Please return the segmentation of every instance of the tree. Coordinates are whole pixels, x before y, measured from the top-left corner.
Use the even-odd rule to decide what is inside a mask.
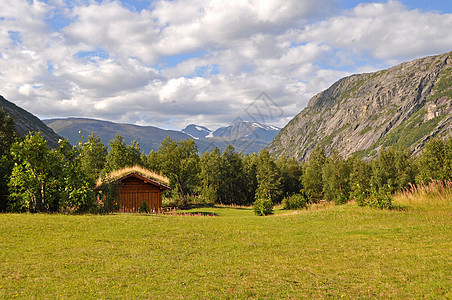
[[[312,152],[309,161],[305,166],[303,170],[302,179],[303,188],[308,198],[311,203],[315,203],[323,198],[323,185],[322,170],[324,163],[325,165],[326,157],[324,150],[318,145]]]
[[[202,184],[202,189],[201,194],[204,199],[208,202],[215,203],[218,201],[218,193],[220,182],[220,172],[221,156],[220,151],[217,146],[209,152],[205,152],[200,159],[201,173],[200,173]]]
[[[293,158],[280,157],[276,162],[278,168],[281,176],[281,183],[283,187],[283,193],[285,197],[300,193],[302,186],[301,182],[302,176],[302,166],[298,163],[296,159],[292,157]]]
[[[152,149],[146,158],[146,160],[143,160],[145,163],[146,168],[159,172],[161,171],[160,160],[161,160],[160,157],[159,152],[153,150]]]
[[[372,163],[372,176],[371,181],[374,189],[378,191],[382,188],[387,189],[391,193],[401,189],[406,186],[411,182],[414,182],[415,176],[415,170],[409,152],[401,149],[395,149],[391,147],[385,150],[381,150],[380,155]]]
[[[336,149],[334,149],[330,158],[326,159],[325,163],[322,169],[323,193],[326,200],[335,202],[335,204],[342,204],[347,202],[349,198],[350,189],[349,180],[350,172],[350,168],[346,161],[342,158]]]
[[[130,167],[136,165],[143,165],[143,162],[141,160],[141,152],[139,143],[134,140],[131,145],[127,146],[122,136],[118,135],[114,139],[109,142],[110,150],[106,156],[106,160],[105,171],[108,172],[126,167]]]
[[[12,209],[16,211],[25,211],[37,212],[54,211],[58,210],[57,199],[55,199],[55,189],[57,185],[53,172],[55,159],[51,158],[51,154],[46,142],[41,133],[27,135],[24,141],[14,143],[11,149],[11,153],[14,159],[15,163],[9,183],[10,193],[10,197],[12,200]]]
[[[417,183],[427,183],[433,180],[446,180],[452,178],[452,137],[450,137],[445,141],[438,139],[433,139],[426,144],[417,162],[418,168],[418,173],[416,179]]]
[[[257,175],[258,155],[257,153],[253,153],[245,155],[242,159],[242,170],[244,178],[243,186],[244,188],[244,199],[243,204],[248,205],[252,204],[255,200],[255,196],[258,184],[257,181]]]
[[[282,199],[283,193],[280,178],[279,172],[275,162],[266,149],[264,149],[259,152],[257,167],[257,182],[256,199],[270,199],[273,204],[279,203]]]
[[[246,202],[245,191],[245,187],[243,184],[245,180],[243,171],[242,158],[241,154],[237,153],[232,145],[228,145],[228,146],[223,152],[221,158],[221,164],[220,168],[221,172],[219,190],[219,202],[223,204],[231,204],[242,205]]]
[[[7,114],[3,109],[0,109],[0,212],[8,210],[8,199],[9,195],[8,186],[9,178],[11,174],[13,166],[12,159],[10,152],[10,149],[13,143],[16,141],[18,136],[16,131],[14,119]]]
[[[100,176],[102,171],[105,167],[107,154],[107,148],[98,136],[95,136],[94,133],[91,133],[88,138],[87,142],[82,144],[80,151],[80,167],[82,172],[86,175],[88,179],[94,183],[96,179]]]
[[[160,166],[162,173],[170,179],[170,180],[173,191],[177,193],[183,198],[187,195],[195,192],[199,185],[199,174],[200,170],[199,165],[199,157],[197,153],[197,144],[191,139],[179,141],[174,141],[169,137],[163,140],[159,149],[160,162]]]
[[[350,167],[351,168],[350,173],[350,184],[351,196],[359,201],[364,199],[368,197],[371,191],[371,183],[372,169],[370,163],[367,162],[355,156],[353,156],[347,160]]]
[[[57,185],[60,200],[59,207],[62,208],[70,208],[81,212],[85,212],[91,209],[95,204],[95,195],[92,189],[94,182],[93,178],[91,174],[86,175],[83,171],[83,166],[80,153],[85,153],[81,141],[78,146],[71,146],[67,140],[59,140],[59,147],[52,151],[57,161],[57,165],[55,167],[58,171],[56,174]],[[99,167],[99,164],[93,160],[92,168]],[[85,160],[88,157],[84,156]]]

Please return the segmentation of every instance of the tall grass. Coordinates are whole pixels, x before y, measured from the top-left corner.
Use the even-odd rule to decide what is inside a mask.
[[[397,205],[408,206],[412,208],[433,210],[431,209],[448,209],[452,208],[452,180],[438,181],[440,180],[433,180],[427,184],[424,183],[416,185],[410,183],[409,186],[394,196],[393,200]]]
[[[169,179],[165,176],[156,172],[144,168],[138,165],[134,165],[136,166],[121,168],[123,169],[116,170],[108,174],[111,179],[117,179],[122,177],[131,173],[137,173],[141,175],[150,179],[152,179],[160,183],[165,185],[169,185],[170,184]],[[100,177],[97,181],[97,186],[101,185],[102,183],[102,177]]]

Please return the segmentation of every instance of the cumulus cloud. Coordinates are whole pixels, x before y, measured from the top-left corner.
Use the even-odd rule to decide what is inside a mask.
[[[273,125],[282,126],[305,106],[310,98],[340,78],[352,73],[376,70],[406,60],[449,51],[452,47],[452,15],[408,9],[397,1],[362,4],[348,10],[340,11],[335,0],[250,0],[232,1],[194,0],[154,1],[150,7],[138,10],[118,1],[74,1],[69,5],[63,0],[45,1],[16,0],[11,3],[0,2],[0,78],[3,87],[0,94],[41,117],[59,117],[76,116],[179,129],[190,123],[195,123],[213,128],[228,124],[238,118],[246,119],[245,108],[254,103],[261,92],[266,91],[283,113],[271,121]]]

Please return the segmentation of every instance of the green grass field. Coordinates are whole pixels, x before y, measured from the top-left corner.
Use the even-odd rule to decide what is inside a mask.
[[[452,298],[452,208],[450,204],[431,209],[416,209],[416,205],[401,205],[406,209],[389,211],[358,207],[354,204],[306,210],[295,213],[277,209],[275,215],[266,217],[254,216],[252,209],[219,207],[196,209],[195,211],[216,213],[217,217],[144,215],[134,214],[92,215],[0,214],[0,294],[3,298],[90,299],[169,299],[192,298],[224,299],[263,298],[273,299],[284,298],[401,298],[426,298],[437,299]]]

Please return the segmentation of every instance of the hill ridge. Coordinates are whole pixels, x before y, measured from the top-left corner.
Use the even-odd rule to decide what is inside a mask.
[[[306,160],[317,145],[324,147],[328,155],[335,147],[345,158],[355,153],[362,157],[367,158],[376,156],[379,150],[392,145],[411,149],[414,154],[419,153],[426,141],[435,136],[447,136],[452,130],[452,52],[419,59],[376,72],[352,75],[338,80],[329,88],[311,98],[307,106],[284,127],[267,148],[276,156],[292,156],[300,160]]]

